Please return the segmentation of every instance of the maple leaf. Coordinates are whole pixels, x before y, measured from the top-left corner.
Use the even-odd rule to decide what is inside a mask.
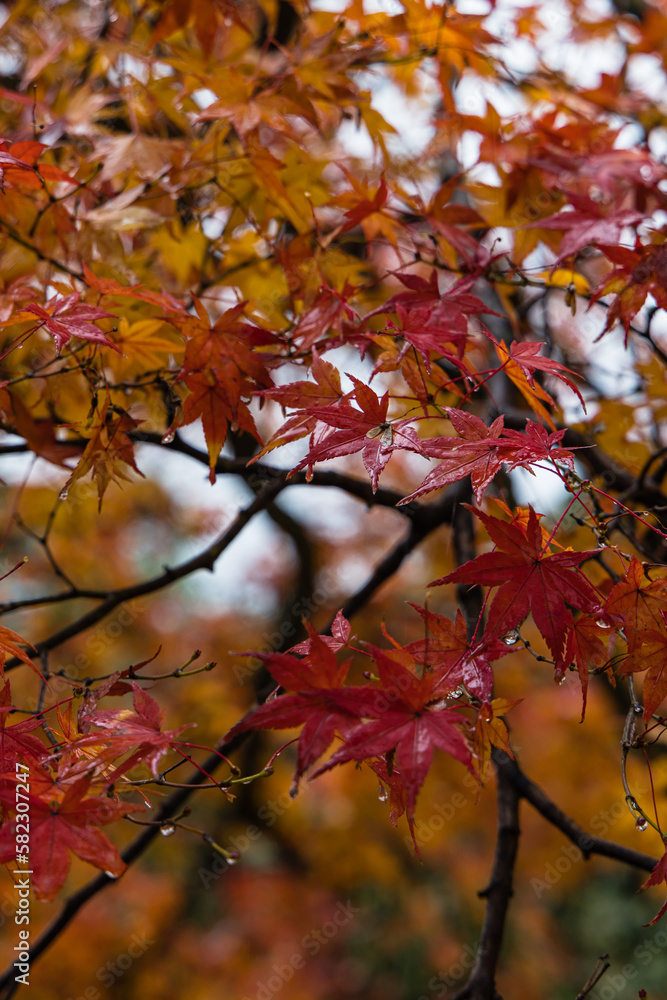
[[[215,464],[227,436],[228,428],[245,430],[260,441],[254,420],[246,402],[256,390],[270,386],[271,382],[262,355],[256,348],[275,343],[275,336],[240,319],[247,303],[243,302],[226,311],[212,326],[208,314],[199,299],[194,298],[197,317],[172,317],[171,321],[188,337],[181,377],[189,392],[184,402],[181,422],[186,425],[201,417],[209,454],[210,482],[215,482]]]
[[[84,748],[92,744],[97,745],[100,741],[100,733],[106,734],[114,757],[132,749],[131,756],[118,767],[109,780],[112,781],[140,763],[146,762],[154,777],[158,777],[158,763],[165,754],[177,744],[177,737],[192,724],[185,724],[176,729],[161,731],[164,714],[157,703],[137,682],[132,681],[134,712],[129,709],[97,710],[91,712],[88,705],[82,720],[82,727],[91,734],[76,741],[75,746]]]
[[[544,344],[540,342],[525,341],[520,344],[512,340],[509,351],[509,357],[524,373],[530,385],[534,385],[533,378],[533,372],[539,370],[552,374],[570,388],[577,396],[586,413],[585,402],[579,390],[573,382],[562,373],[576,374],[560,363],[548,357],[541,357],[540,352]],[[501,360],[505,353],[504,346]],[[496,347],[500,346],[496,342]]]
[[[465,620],[459,608],[454,622],[444,616],[429,611],[415,604],[408,602],[420,614],[429,633],[427,637],[407,644],[404,648],[414,657],[415,661],[438,672],[439,677],[437,693],[442,696],[454,690],[460,685],[464,685],[468,692],[484,703],[491,697],[493,685],[493,671],[489,662],[510,653],[508,647],[496,637],[484,635],[480,640],[471,642],[468,638]]]
[[[480,503],[483,490],[493,479],[504,463],[514,458],[514,447],[502,438],[505,418],[501,415],[489,426],[476,416],[457,409],[446,408],[450,421],[461,436],[430,439],[422,443],[423,450],[431,457],[445,459],[431,471],[418,488],[400,501],[399,506],[410,502],[420,496],[470,476],[476,499]]]
[[[100,509],[105,492],[110,482],[132,481],[121,466],[126,465],[143,478],[143,475],[137,467],[134,458],[134,446],[128,435],[140,423],[125,412],[112,409],[108,397],[97,412],[97,421],[79,462],[63,489],[61,495],[64,500],[72,484],[91,472],[96,482]]]
[[[658,885],[663,881],[667,883],[667,850],[655,866],[648,878],[642,885],[639,891],[643,891],[650,887]],[[660,920],[667,910],[667,899],[656,915],[647,926],[651,926]]]
[[[26,645],[33,649],[36,648],[14,631],[1,625],[0,627],[0,677],[4,678],[4,667],[6,660],[8,654],[19,659],[27,665],[44,681],[44,678],[41,672],[34,663],[20,647],[18,644]]]
[[[42,720],[33,716],[11,725],[7,725],[7,718],[12,709],[10,684],[6,681],[0,691],[0,774],[15,771],[16,761],[38,761],[46,755],[46,748],[44,743],[35,736],[29,734],[42,727]]]
[[[167,292],[158,293],[140,284],[128,286],[120,285],[115,279],[98,277],[84,262],[82,266],[84,279],[87,285],[101,296],[106,295],[118,297],[130,297],[157,306],[163,311],[169,313],[182,314],[186,312],[182,303]]]
[[[629,655],[633,654],[638,644],[642,642],[647,630],[660,630],[663,626],[662,612],[667,595],[667,578],[652,580],[645,576],[643,567],[637,558],[633,556],[627,569],[625,578],[616,583],[609,594],[604,606],[607,613],[612,616],[618,616],[625,630],[625,634]]]
[[[46,308],[36,303],[31,303],[23,306],[21,311],[35,314],[41,321],[36,330],[44,325],[54,339],[58,355],[72,336],[109,347],[120,353],[119,348],[97,327],[90,321],[116,317],[103,309],[80,302],[81,294],[74,292],[65,296],[57,296],[49,301]]]
[[[491,760],[491,751],[494,746],[503,751],[512,759],[514,758],[510,743],[507,727],[502,717],[523,699],[514,700],[498,698],[482,704],[477,715],[473,739],[474,758],[477,764],[480,782],[485,779]]]
[[[569,611],[570,621],[567,636],[564,658],[564,662],[570,661],[576,664],[582,690],[582,709],[581,720],[584,720],[587,701],[587,694],[589,679],[589,670],[603,666],[609,659],[609,647],[614,635],[604,617],[597,618],[591,615],[582,615],[575,621]],[[564,664],[556,670],[556,677],[564,675]]]
[[[320,358],[314,347],[311,371],[315,382],[303,380],[261,391],[256,395],[273,399],[284,407],[297,408],[306,406],[315,407],[333,405],[344,398],[341,386],[339,372],[332,364]],[[258,454],[252,457],[248,464],[252,464],[274,449],[290,442],[301,438],[312,432],[317,424],[317,416],[308,409],[304,409],[293,415],[280,427],[263,447]]]
[[[636,642],[632,653],[627,656],[619,666],[619,671],[625,673],[646,672],[643,682],[642,696],[644,703],[643,720],[648,723],[667,695],[667,621],[664,610],[661,614],[661,629],[649,628],[642,632],[640,640]]]
[[[528,420],[524,432],[504,428],[504,415],[499,416],[489,427],[478,417],[459,409],[445,407],[444,410],[460,436],[435,438],[422,440],[423,451],[431,457],[445,459],[429,473],[418,488],[399,502],[399,506],[407,503],[420,496],[470,476],[476,500],[480,502],[484,490],[505,463],[511,470],[518,467],[529,468],[541,460],[558,461],[573,469],[574,461],[572,453],[565,449],[555,447],[565,434],[565,429],[550,434],[538,424]]]
[[[351,642],[356,636],[352,636],[350,623],[343,614],[342,609],[337,612],[331,626],[331,636],[319,635],[319,639],[327,645],[333,652],[337,652],[341,649],[349,646]],[[310,653],[313,637],[316,633],[312,632],[308,622],[306,626],[311,634],[310,638],[292,647],[287,651],[291,654],[301,654],[306,655]]]
[[[21,173],[19,173],[19,178],[16,178],[15,171],[23,172],[27,171],[34,174],[34,167],[13,155],[3,149],[0,152],[0,191],[4,192],[5,180],[20,181]]]
[[[292,333],[292,339],[302,351],[307,351],[331,329],[340,337],[342,333],[345,320],[354,320],[358,318],[356,313],[347,302],[356,289],[347,283],[340,293],[325,285],[321,285],[316,303],[301,315]]]
[[[377,490],[380,476],[394,450],[405,449],[424,455],[421,442],[409,419],[391,421],[387,419],[389,400],[388,392],[380,399],[369,387],[353,376],[349,376],[356,386],[353,392],[360,409],[354,408],[346,398],[337,405],[311,408],[309,414],[316,417],[322,429],[314,432],[309,453],[289,474],[290,476],[307,466],[307,479],[312,478],[312,466],[317,462],[351,454],[361,451],[364,464],[370,476],[373,492]]]
[[[495,350],[502,365],[501,369],[519,390],[537,415],[555,432],[556,428],[552,417],[542,403],[546,403],[554,408],[555,403],[552,397],[538,384],[534,381],[531,371],[526,369],[525,358],[521,358],[522,363],[518,363],[511,355],[504,344],[497,341],[492,335],[488,335],[494,344]]]
[[[550,217],[526,224],[521,228],[552,229],[565,232],[558,249],[557,264],[590,245],[598,244],[610,244],[619,242],[624,229],[629,226],[635,226],[645,218],[644,213],[631,209],[618,209],[613,201],[610,205],[601,204],[586,196],[570,194],[568,196],[573,208],[561,211]]]
[[[303,380],[259,391],[258,396],[272,399],[283,407],[296,408],[306,406],[327,406],[343,398],[339,371],[329,362],[322,359],[314,348],[311,370],[314,382]]]
[[[446,359],[464,374],[469,375],[473,370],[463,357],[464,349],[468,340],[468,322],[464,313],[430,306],[415,307],[408,311],[398,302],[395,307],[399,325],[390,322],[385,332],[390,334],[396,338],[398,348],[395,363],[400,364],[407,353],[413,348],[422,356],[427,373],[432,376],[431,354],[435,353],[438,357]],[[380,370],[387,370],[377,366],[373,374]],[[378,337],[369,335],[373,340]]]
[[[593,555],[593,551],[575,552],[570,550],[547,555],[537,514],[530,506],[527,524],[521,525],[518,521],[506,522],[478,510],[473,511],[482,521],[496,547],[494,552],[482,554],[429,586],[451,583],[484,584],[499,587],[489,610],[488,631],[503,635],[521,623],[530,611],[558,666],[563,662],[563,649],[568,627],[567,601],[572,607],[585,611],[594,611],[600,607],[600,601],[588,580],[574,568]]]
[[[116,848],[99,827],[114,821],[132,811],[143,809],[142,805],[113,801],[106,796],[86,797],[90,787],[90,778],[81,778],[63,792],[54,784],[51,792],[38,797],[29,792],[31,885],[41,900],[52,900],[62,887],[70,868],[70,851],[83,860],[115,877],[121,876],[126,867]],[[0,831],[0,862],[6,863],[14,860],[16,855],[16,819],[4,823]],[[16,806],[15,790],[0,790],[0,800],[9,811]]]
[[[644,246],[637,240],[634,249],[621,246],[601,246],[600,249],[617,267],[601,281],[591,297],[591,306],[607,294],[616,293],[607,311],[606,321],[601,336],[611,330],[617,321],[622,322],[626,335],[626,345],[632,321],[644,304],[648,295],[652,295],[661,308],[667,308],[667,247],[662,242]],[[664,233],[653,238],[664,240]]]
[[[233,727],[225,739],[250,729],[286,729],[303,726],[299,739],[293,789],[297,788],[300,777],[329,747],[337,731],[343,733],[350,729],[357,717],[353,709],[339,706],[332,698],[332,694],[343,685],[351,660],[346,660],[339,666],[331,646],[307,623],[309,635],[307,655],[302,659],[286,653],[263,653],[251,651],[244,654],[256,657],[262,661],[274,678],[288,693],[278,695],[257,708]]]
[[[413,819],[416,798],[431,765],[435,748],[441,749],[472,769],[472,758],[464,733],[467,723],[458,709],[444,706],[440,693],[441,671],[426,668],[420,678],[415,668],[413,658],[404,649],[387,652],[369,645],[370,650],[377,665],[382,687],[367,686],[343,689],[330,695],[340,707],[365,718],[344,734],[344,743],[326,763],[315,772],[314,777],[335,766],[353,760],[366,760],[396,750],[395,759],[404,783],[407,819]]]
[[[77,444],[70,444],[65,441],[61,441],[56,438],[56,428],[51,418],[35,419],[21,398],[14,392],[9,394],[7,390],[0,390],[7,393],[8,402],[13,414],[13,425],[16,433],[23,437],[31,451],[36,455],[54,464],[70,469],[65,460],[81,456],[81,447]]]

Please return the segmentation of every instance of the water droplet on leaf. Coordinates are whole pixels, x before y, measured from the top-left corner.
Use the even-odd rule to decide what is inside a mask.
[[[225,858],[226,863],[230,866],[234,865],[239,861],[240,857],[239,853],[234,852],[228,854]]]
[[[566,679],[564,675],[555,678],[558,685],[561,686],[565,683],[565,679]]]
[[[386,802],[388,797],[387,789],[381,784],[379,784],[378,789],[378,798],[380,802]]]
[[[506,645],[511,646],[517,643],[520,637],[518,629],[515,628],[502,637],[502,642]]]
[[[162,441],[163,444],[167,444],[173,442],[175,435],[175,431],[170,430],[163,436]]]
[[[596,622],[597,626],[601,628],[606,629],[610,628],[611,626],[608,622],[603,619],[598,619]]]
[[[634,713],[638,715],[642,714],[643,710],[641,705],[635,705],[634,709]]]
[[[59,494],[59,500],[63,501],[67,500],[69,492],[67,488],[63,488]]]
[[[107,871],[105,869],[104,873],[107,877],[114,880],[118,878],[118,874],[114,873],[115,872]]]
[[[641,815],[636,821],[636,828],[638,832],[643,832],[647,829],[648,825],[648,821]]]
[[[165,824],[161,826],[160,832],[162,836],[167,837],[172,836],[175,832],[175,826],[172,824]]]

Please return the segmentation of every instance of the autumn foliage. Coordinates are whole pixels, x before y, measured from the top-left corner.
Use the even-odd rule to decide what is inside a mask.
[[[507,921],[539,952],[557,924],[539,889],[556,843],[639,869],[655,892],[632,928],[667,910],[664,745],[667,710],[666,277],[667,107],[664,103],[666,14],[659,3],[542,5],[284,0],[184,0],[50,4],[26,0],[0,7],[0,411],[3,498],[0,627],[0,852],[9,887],[29,871],[31,982],[40,991],[41,954],[64,938],[91,898],[90,954],[104,954],[101,901],[138,879],[132,904],[167,911],[178,894],[168,872],[175,862],[184,885],[198,849],[232,867],[222,905],[237,908],[209,960],[241,996],[277,993],[261,961],[281,939],[279,912],[299,909],[299,880],[311,867],[339,902],[370,879],[397,883],[398,912],[419,911],[419,872],[451,866],[462,897],[486,896],[450,927],[480,926],[470,965],[456,983],[460,998],[597,996],[563,942],[543,961],[499,953]],[[331,945],[331,958],[289,966],[293,998],[440,996],[427,973],[460,954],[435,917],[420,930],[420,971],[388,975],[390,945],[373,964],[359,923]],[[441,798],[471,802],[462,841],[446,826],[439,849],[424,834]],[[294,819],[309,798],[356,823],[357,861],[333,819]],[[252,936],[265,902],[257,872],[265,864],[276,896],[261,944]],[[168,990],[169,960],[145,957],[157,987],[141,984],[141,996]],[[285,827],[267,807],[268,787],[297,799]],[[521,800],[552,826],[518,834]],[[271,833],[274,854],[252,855],[250,829]],[[320,897],[305,896],[309,922],[327,927]],[[621,801],[623,819],[594,823],[609,802]],[[76,996],[96,974],[93,965],[67,988]],[[11,960],[0,986],[8,998],[17,987]],[[165,855],[159,836],[178,836],[178,855]],[[250,942],[256,950],[244,966],[234,955]],[[195,948],[183,933],[173,953]]]

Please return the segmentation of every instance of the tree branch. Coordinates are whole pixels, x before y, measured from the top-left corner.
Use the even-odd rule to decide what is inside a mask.
[[[166,568],[162,574],[149,580],[110,592],[98,607],[83,615],[60,630],[34,645],[38,653],[55,648],[67,640],[95,624],[120,604],[132,599],[153,593],[199,569],[212,570],[217,559],[240,533],[254,515],[267,507],[284,486],[282,481],[276,480],[263,487],[253,502],[244,510],[239,513],[231,526],[202,552],[174,568]],[[5,670],[13,669],[21,663],[16,657],[5,664]]]
[[[467,984],[453,1000],[501,1000],[495,986],[495,977],[499,959],[508,907],[513,893],[513,880],[520,833],[519,822],[519,809],[520,793],[512,781],[501,761],[496,760],[497,794],[497,839],[490,881],[488,887],[478,894],[488,899],[476,959]]]

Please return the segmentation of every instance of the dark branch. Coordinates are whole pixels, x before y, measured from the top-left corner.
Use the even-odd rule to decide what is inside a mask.
[[[540,814],[578,846],[586,859],[595,854],[628,864],[633,867],[650,872],[655,868],[658,859],[606,839],[589,834],[565,813],[544,793],[540,787],[527,777],[515,761],[508,760],[504,768],[520,795],[528,801]]]
[[[509,902],[513,894],[513,880],[520,833],[519,824],[519,807],[520,795],[503,765],[503,760],[496,752],[497,800],[497,835],[495,853],[489,885],[480,895],[488,899],[476,959],[468,983],[453,1000],[500,1000],[495,987],[495,976],[499,960]]]
[[[60,630],[35,645],[36,650],[40,653],[57,647],[67,640],[95,624],[119,605],[129,600],[155,592],[199,569],[212,570],[218,558],[239,534],[256,513],[265,509],[285,485],[279,479],[273,483],[268,484],[259,492],[255,500],[244,510],[239,513],[231,526],[218,538],[199,554],[173,568],[166,568],[162,574],[149,580],[110,592],[98,607],[83,615]],[[12,669],[22,662],[15,658],[6,664],[5,670]]]

